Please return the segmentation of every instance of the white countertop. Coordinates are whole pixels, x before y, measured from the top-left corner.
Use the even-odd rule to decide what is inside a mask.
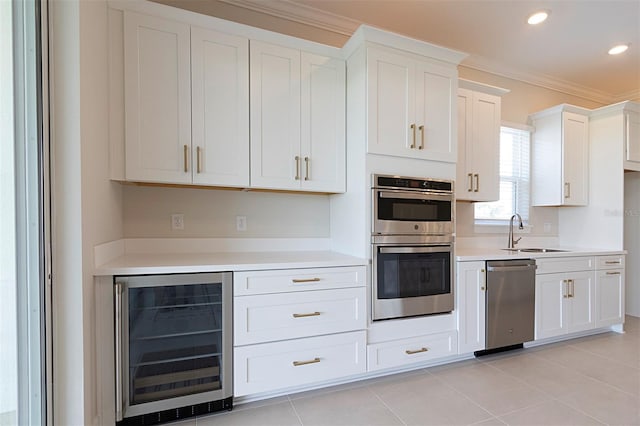
[[[511,251],[498,248],[456,248],[456,261],[463,261],[494,260],[517,259],[532,259],[560,257],[590,256],[599,255],[615,255],[626,254],[625,250],[612,250],[593,248],[555,247],[543,247],[545,248],[567,250],[560,252],[523,252]],[[516,247],[522,249],[528,247]]]
[[[367,260],[330,251],[271,251],[269,252],[224,252],[202,253],[131,253],[123,255],[96,267],[94,274],[98,276],[113,275],[127,275],[179,273],[262,270],[273,269],[305,268],[351,266],[367,265]]]

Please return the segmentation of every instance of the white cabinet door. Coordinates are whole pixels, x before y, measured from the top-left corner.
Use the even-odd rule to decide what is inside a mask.
[[[569,112],[563,112],[563,156],[564,196],[563,205],[571,205],[576,206],[587,205],[588,201],[588,183],[589,179],[588,166],[588,117],[582,115]]]
[[[569,293],[567,299],[569,306],[566,311],[567,317],[567,333],[589,330],[595,328],[595,280],[594,273],[589,271],[583,272],[574,272],[567,275]]]
[[[477,201],[495,201],[499,199],[499,175],[501,100],[499,96],[463,89],[458,89],[458,153],[457,176],[457,198],[462,200]]]
[[[302,161],[300,153],[300,51],[251,40],[250,48],[250,75],[251,165],[251,186],[263,188],[284,189],[300,189]]]
[[[565,301],[568,297],[566,280],[567,278],[566,274],[547,274],[536,276],[535,307],[535,339],[541,339],[566,334],[567,327],[566,324],[566,313],[567,305]]]
[[[301,57],[301,146],[300,150],[301,164],[301,189],[312,191],[335,192],[344,192],[346,188],[345,99],[345,61],[302,52]]]
[[[174,183],[191,183],[190,151],[191,147],[190,29],[189,25],[150,16],[124,11],[124,89],[126,118],[125,123],[125,153],[126,157],[125,176],[126,180]]]
[[[417,135],[418,130],[414,121],[415,113],[415,101],[414,78],[415,68],[412,60],[404,55],[370,47],[367,52],[368,96],[368,122],[367,149],[369,153],[398,156],[411,157],[415,156]]]
[[[625,281],[624,276],[624,269],[598,271],[596,275],[596,327],[604,327],[616,324],[621,324],[624,320],[624,285]]]
[[[485,319],[486,307],[485,303],[486,291],[486,285],[485,262],[457,262],[457,288],[456,288],[458,323],[458,349],[460,354],[470,353],[476,351],[485,349]]]
[[[415,117],[413,122],[417,128],[415,147],[412,157],[455,163],[457,159],[457,141],[452,136],[452,126],[456,111],[454,102],[457,90],[457,69],[425,61],[416,61],[414,90],[416,95],[415,104]]]
[[[248,39],[193,27],[191,31],[192,148],[191,156],[193,183],[202,184],[245,187],[249,185],[249,77]]]
[[[640,171],[640,113],[632,112],[625,112],[625,169],[631,170]]]

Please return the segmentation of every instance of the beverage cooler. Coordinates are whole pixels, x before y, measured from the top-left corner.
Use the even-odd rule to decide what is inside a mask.
[[[232,408],[232,273],[218,273],[132,276],[115,276],[116,419],[119,425],[130,424],[154,424]]]

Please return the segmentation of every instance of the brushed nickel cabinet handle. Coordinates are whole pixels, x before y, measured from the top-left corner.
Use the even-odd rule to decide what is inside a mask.
[[[428,351],[428,348],[424,347],[421,348],[416,350],[407,350],[404,352],[408,355],[409,355],[426,352]]]
[[[476,183],[475,187],[474,192],[479,192],[479,174],[474,174],[475,179]]]
[[[569,182],[565,182],[565,193],[564,198],[566,199],[570,198],[571,195],[570,184]]]
[[[424,133],[424,125],[418,126],[421,133],[421,145],[417,148],[421,150],[424,149],[424,143],[425,145],[424,138],[425,138]]]
[[[621,275],[621,273],[619,272],[606,272],[606,275]]]
[[[412,131],[412,143],[410,146],[411,149],[414,149],[416,144],[416,125],[412,123],[410,127]]]
[[[300,180],[300,158],[299,156],[295,156],[295,165],[296,171],[295,180]]]
[[[320,281],[320,278],[315,277],[317,278],[301,279],[292,279],[292,282],[295,283],[301,283],[312,282],[316,282]]]
[[[183,168],[185,173],[188,172],[188,160],[187,155],[188,157],[188,147],[189,146],[185,145],[183,147],[183,154],[184,166]]]
[[[311,364],[318,363],[321,361],[320,358],[317,357],[311,360],[301,361],[293,361],[293,366],[301,366]]]
[[[201,150],[200,146],[197,146],[196,151],[197,156],[196,161],[196,170],[198,174],[201,173]]]
[[[617,261],[605,261],[605,264],[621,264],[621,261],[619,260],[615,260]]]
[[[568,282],[570,287],[570,291],[568,296],[569,298],[573,298],[574,296],[574,289],[575,291],[574,285],[574,281],[573,279],[569,279]]]
[[[472,192],[473,190],[473,175],[472,173],[468,173],[468,174],[469,181],[468,192]]]
[[[309,157],[305,157],[304,159],[305,163],[305,176],[304,180],[307,181],[311,178],[309,177],[310,173],[310,161]]]
[[[300,318],[316,316],[320,316],[321,314],[320,312],[316,311],[317,312],[298,314],[300,313],[296,313],[292,314],[293,318]]]

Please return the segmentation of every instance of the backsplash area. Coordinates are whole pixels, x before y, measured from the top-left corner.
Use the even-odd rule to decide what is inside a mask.
[[[204,238],[221,237],[244,238],[280,238],[329,237],[329,202],[328,195],[316,194],[295,194],[230,190],[221,190],[186,188],[172,188],[123,185],[124,238]],[[171,214],[184,214],[184,230],[171,230]],[[236,216],[246,216],[246,231],[236,231]]]

